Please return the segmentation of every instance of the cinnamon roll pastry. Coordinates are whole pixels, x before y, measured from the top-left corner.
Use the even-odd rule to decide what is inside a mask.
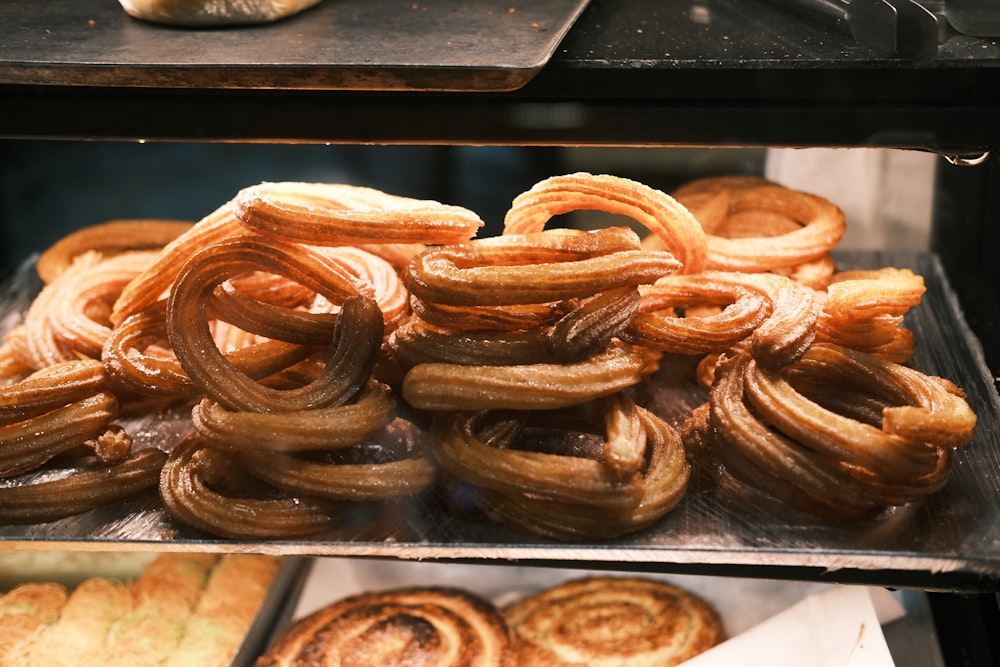
[[[500,611],[491,603],[465,590],[447,587],[410,587],[377,592],[360,593],[333,603],[296,622],[286,630],[256,663],[256,667],[313,667],[343,665],[378,665],[385,667],[416,665],[479,667],[515,665],[510,631]]]
[[[682,588],[663,582],[645,578],[596,576],[568,581],[512,603],[503,610],[518,645],[517,664],[522,667],[541,666],[589,667],[595,665],[643,667],[647,666],[668,667],[680,664],[719,643],[724,637],[722,624],[714,608],[705,600]]]

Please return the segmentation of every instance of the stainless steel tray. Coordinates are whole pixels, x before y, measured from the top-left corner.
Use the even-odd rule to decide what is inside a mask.
[[[889,511],[870,521],[832,526],[792,512],[761,497],[730,498],[694,489],[675,510],[652,528],[625,539],[577,545],[551,542],[502,529],[474,512],[454,512],[437,491],[376,509],[365,508],[351,525],[303,541],[237,542],[210,537],[172,521],[153,493],[122,505],[43,525],[0,527],[0,549],[247,550],[288,555],[361,556],[451,560],[480,559],[670,572],[779,577],[941,590],[997,590],[1000,580],[1000,400],[980,347],[963,320],[961,310],[935,256],[865,252],[838,255],[841,267],[861,268],[884,266],[909,267],[924,275],[928,290],[921,305],[907,316],[919,344],[914,363],[924,371],[952,379],[963,388],[979,418],[974,442],[958,451],[948,487],[925,501]],[[698,398],[697,391],[669,385],[655,377],[649,386],[653,407],[667,418],[679,419]],[[27,268],[11,285],[1,307],[15,320],[34,290]],[[136,431],[139,446],[163,446],[177,430],[175,421],[151,420]]]
[[[487,0],[327,0],[295,16],[267,25],[209,29],[183,29],[143,22],[129,17],[115,0],[0,0],[0,83],[173,88],[228,88],[464,91],[509,91],[525,85],[546,63],[565,34],[587,4],[587,0],[546,0],[542,2],[516,3]]]
[[[260,655],[273,640],[277,633],[286,626],[293,615],[312,568],[313,562],[311,558],[284,558],[268,593],[262,603],[240,647],[230,663],[230,667],[252,667]]]

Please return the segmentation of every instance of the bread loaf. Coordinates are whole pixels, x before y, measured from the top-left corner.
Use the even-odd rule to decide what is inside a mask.
[[[318,4],[321,0],[120,0],[121,7],[130,15],[139,19],[158,23],[181,26],[213,26],[270,23],[297,13]]]

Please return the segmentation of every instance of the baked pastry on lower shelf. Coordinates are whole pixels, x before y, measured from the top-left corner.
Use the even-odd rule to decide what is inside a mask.
[[[0,597],[0,664],[5,665],[11,664],[8,658],[19,645],[55,622],[67,600],[68,592],[64,586],[55,582],[27,582],[16,586]]]
[[[519,645],[517,664],[521,667],[587,667],[595,665],[629,667],[670,667],[681,663],[721,642],[724,637],[723,627],[716,611],[707,601],[680,587],[648,578],[595,576],[568,581],[519,600],[507,606],[503,611]]]
[[[140,667],[228,667],[237,654],[274,583],[282,562],[278,557],[255,554],[168,553],[158,554],[134,580],[124,576],[91,576],[70,587],[55,582],[27,581],[0,595],[0,664],[5,667],[74,666],[90,665]]]
[[[500,611],[491,603],[463,589],[447,587],[407,587],[378,592],[360,593],[337,601],[298,620],[283,632],[265,654],[258,659],[255,667],[313,667],[345,665],[375,665],[382,667],[421,665],[480,667],[511,667],[516,666],[509,629]]]

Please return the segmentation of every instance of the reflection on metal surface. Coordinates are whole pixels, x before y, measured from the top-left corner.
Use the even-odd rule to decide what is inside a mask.
[[[976,155],[944,155],[945,160],[949,163],[956,166],[977,166],[983,164],[990,158],[990,151],[984,151],[983,153]]]
[[[588,124],[588,114],[587,109],[583,104],[572,102],[565,103],[523,103],[514,105],[511,111],[511,125],[516,128],[546,130],[555,130],[576,129],[584,127]]]
[[[707,3],[703,1],[697,1],[692,3],[689,13],[690,20],[694,23],[706,25],[711,23],[712,17],[711,6]]]

